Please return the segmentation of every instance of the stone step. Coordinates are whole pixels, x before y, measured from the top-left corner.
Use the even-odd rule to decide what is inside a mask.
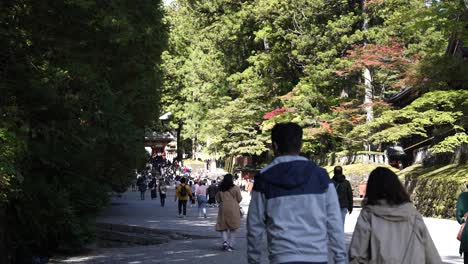
[[[106,223],[96,223],[96,227],[100,229],[127,233],[144,234],[163,235],[175,240],[182,240],[187,238],[185,236],[171,231],[151,228],[144,227],[131,225],[116,224]]]
[[[120,231],[102,229],[98,228],[96,231],[96,235],[98,239],[100,245],[107,246],[121,246],[144,245],[153,245],[166,243],[170,241],[170,237],[163,235],[148,234],[140,233],[134,233],[118,232]]]
[[[120,233],[140,235],[149,236],[164,237],[171,240],[179,240],[196,239],[200,239],[213,238],[210,236],[197,235],[191,234],[187,234],[171,230],[166,230],[150,228],[138,226],[130,225],[117,224],[105,223],[96,223],[97,229],[103,231],[110,231]]]

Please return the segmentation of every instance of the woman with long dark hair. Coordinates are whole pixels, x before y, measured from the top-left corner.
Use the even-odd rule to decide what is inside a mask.
[[[411,202],[409,196],[395,173],[388,168],[378,167],[370,173],[368,181],[364,205],[355,228],[350,246],[349,253],[350,263],[377,263],[381,264],[392,263],[422,263],[442,263],[440,257],[420,214],[415,208]]]
[[[240,226],[241,219],[239,202],[240,203],[242,199],[239,187],[234,185],[233,180],[233,176],[230,174],[226,174],[223,179],[219,187],[219,191],[216,195],[216,199],[219,204],[219,208],[216,226],[216,231],[222,232],[223,242],[222,249],[228,251],[233,251],[234,233]]]

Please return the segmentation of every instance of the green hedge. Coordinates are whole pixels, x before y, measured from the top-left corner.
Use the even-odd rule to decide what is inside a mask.
[[[385,164],[370,164],[354,163],[356,164],[342,165],[336,165],[337,166],[342,166],[344,175],[348,176],[361,177],[367,181],[367,178],[371,171],[378,167],[386,167],[396,172],[399,171],[395,168]],[[332,178],[333,174],[333,170],[335,166],[334,164],[334,166],[324,166],[324,167],[330,175]]]
[[[0,15],[1,32],[0,45],[0,95],[0,263],[32,263],[36,257],[45,258],[59,251],[65,253],[77,251],[94,238],[94,217],[107,202],[111,191],[124,192],[135,177],[133,170],[145,165],[144,131],[158,126],[160,120],[154,120],[159,111],[163,73],[159,67],[162,52],[166,49],[168,24],[163,21],[164,14],[162,1],[132,1],[117,0],[104,4],[98,0],[32,1],[2,1]]]

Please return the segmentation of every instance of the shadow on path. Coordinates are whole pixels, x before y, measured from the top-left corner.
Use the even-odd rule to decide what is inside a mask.
[[[242,225],[236,234],[237,240],[234,252],[225,252],[221,250],[221,242],[220,234],[214,230],[218,208],[208,208],[208,218],[199,218],[196,207],[188,207],[187,218],[177,218],[177,208],[172,192],[168,196],[165,208],[160,207],[159,200],[148,199],[143,201],[139,200],[139,194],[135,192],[127,192],[120,198],[114,198],[111,205],[107,208],[97,220],[98,222],[155,229],[167,234],[175,233],[188,235],[183,238],[173,238],[162,244],[157,245],[114,248],[98,248],[82,256],[57,258],[50,263],[126,263],[130,264],[149,263],[169,263],[240,264],[247,263],[246,252],[246,240],[245,217],[242,221]],[[457,244],[451,240],[452,229],[456,231],[457,227],[453,220],[425,219],[434,241],[442,256],[444,263],[457,264],[463,264],[463,259],[459,257]],[[347,217],[345,229],[345,236],[346,244],[349,245],[354,227],[359,213],[357,210]],[[260,245],[265,253],[262,259],[262,263],[268,263],[266,253],[266,242]],[[246,209],[250,198],[243,192],[244,199],[241,205]]]

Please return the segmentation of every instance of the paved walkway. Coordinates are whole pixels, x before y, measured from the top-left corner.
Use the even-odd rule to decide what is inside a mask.
[[[208,219],[199,218],[196,207],[188,208],[187,218],[177,218],[177,207],[173,194],[169,194],[165,208],[161,208],[158,200],[150,200],[148,191],[146,200],[141,201],[137,192],[127,192],[122,197],[113,199],[110,207],[103,211],[102,216],[98,218],[98,222],[139,226],[157,229],[168,230],[191,235],[201,235],[207,239],[173,240],[168,243],[160,245],[97,249],[83,256],[57,259],[51,263],[126,263],[130,264],[149,263],[206,263],[239,264],[246,263],[246,243],[245,218],[242,222],[242,226],[237,233],[237,245],[232,253],[220,251],[221,241],[220,235],[214,229],[217,212],[217,208],[208,208]],[[456,221],[427,218],[425,221],[440,253],[445,263],[463,264],[463,260],[458,255],[458,241],[454,238],[459,227]],[[347,217],[345,232],[346,243],[349,243],[359,213],[358,209]],[[248,193],[243,193],[244,198],[241,205],[247,213],[249,198]],[[268,263],[265,255],[262,263]],[[260,245],[265,248],[266,253],[266,245]]]

